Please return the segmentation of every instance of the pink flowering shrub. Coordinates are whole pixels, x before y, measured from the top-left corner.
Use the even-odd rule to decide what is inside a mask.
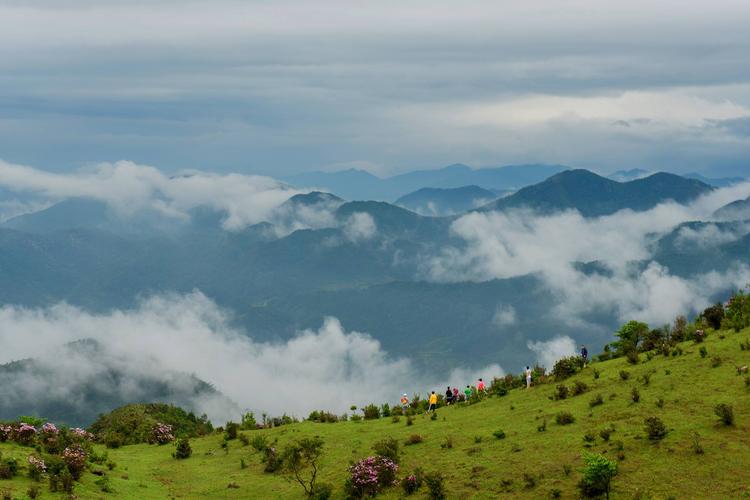
[[[13,433],[14,430],[12,425],[10,425],[0,424],[0,442],[5,442],[10,439],[12,439]]]
[[[32,445],[34,441],[37,432],[35,427],[25,423],[21,423],[19,427],[15,430],[14,437],[15,441],[19,444],[24,445]]]
[[[173,429],[171,425],[160,423],[156,423],[152,429],[149,441],[150,445],[156,443],[156,444],[163,445],[168,443],[174,441]]]
[[[44,424],[39,432],[39,442],[47,452],[55,454],[59,452],[63,445],[61,445],[59,437],[60,431],[54,424],[48,422]]]
[[[373,456],[361,460],[349,468],[350,476],[347,481],[346,488],[347,492],[351,497],[358,498],[369,496],[374,496],[385,488],[395,484],[398,465],[390,459],[380,456]]]
[[[78,480],[84,469],[86,464],[86,453],[82,447],[78,445],[73,445],[64,449],[62,454],[62,458],[74,480]]]
[[[46,465],[43,459],[34,455],[30,455],[27,460],[28,462],[29,477],[35,481],[39,481],[43,473],[47,471]]]
[[[94,439],[94,435],[91,433],[81,428],[71,428],[70,431],[72,437],[82,440],[90,441]]]

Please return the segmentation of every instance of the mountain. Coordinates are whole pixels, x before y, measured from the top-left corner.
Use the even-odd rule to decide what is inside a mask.
[[[698,173],[691,173],[687,174],[684,174],[683,177],[698,180],[704,183],[714,187],[726,187],[741,183],[746,181],[748,179],[741,177],[735,177],[713,178],[707,177],[702,175]]]
[[[369,200],[392,201],[422,188],[456,188],[473,185],[489,190],[509,191],[539,182],[568,168],[560,165],[543,165],[533,164],[474,169],[462,164],[455,164],[439,169],[413,171],[386,178],[380,178],[361,170],[349,170],[337,172],[310,172],[287,177],[286,182],[301,188],[317,188],[332,192],[349,200]]]
[[[717,210],[713,215],[714,219],[727,221],[734,220],[750,220],[750,198],[734,201]]]
[[[421,215],[444,216],[462,213],[488,203],[498,197],[493,191],[489,191],[478,186],[465,186],[458,188],[423,188],[398,199],[395,204],[406,208]]]
[[[699,181],[665,173],[657,173],[648,177],[623,183],[617,182],[586,170],[571,170],[557,174],[538,184],[526,187],[507,197],[500,199],[481,208],[482,211],[530,208],[542,213],[552,213],[557,211],[573,209],[588,217],[608,215],[624,209],[639,211],[647,210],[665,201],[672,200],[678,203],[687,203],[701,195],[710,192],[713,188]]]

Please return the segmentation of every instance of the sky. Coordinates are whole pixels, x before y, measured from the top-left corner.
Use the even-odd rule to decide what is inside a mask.
[[[0,159],[55,172],[69,172],[87,165],[126,160],[174,172],[190,169],[281,177],[302,171],[362,168],[383,175],[462,162],[476,167],[538,162],[588,168],[604,173],[624,168],[729,175],[750,173],[750,6],[745,0],[681,1],[548,0],[544,2],[475,1],[317,2],[222,0],[199,2],[168,0],[0,0]]]

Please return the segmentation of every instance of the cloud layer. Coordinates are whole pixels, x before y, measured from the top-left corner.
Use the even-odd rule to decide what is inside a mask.
[[[100,372],[101,365],[110,363],[132,375],[135,386],[135,374],[174,382],[174,372],[191,373],[212,384],[241,407],[278,414],[286,412],[302,416],[314,408],[344,412],[353,404],[395,402],[400,394],[436,390],[449,383],[453,385],[470,383],[478,376],[490,379],[503,373],[498,365],[470,370],[456,370],[449,376],[417,373],[407,358],[395,358],[383,351],[379,343],[365,333],[346,332],[336,318],[327,318],[318,331],[307,330],[285,343],[256,343],[244,332],[231,327],[231,316],[197,291],[189,295],[155,296],[143,301],[137,309],[97,315],[63,304],[44,309],[26,309],[10,306],[0,307],[0,345],[4,346],[0,358],[0,363],[32,357],[49,366],[58,376],[20,382],[26,392],[20,396],[33,397],[46,392],[56,394],[75,393],[76,385]],[[95,339],[101,346],[103,353],[92,360],[80,355],[69,359],[58,355],[63,344],[79,339]],[[193,404],[218,422],[237,417],[236,407],[197,397]],[[138,401],[138,388],[133,385],[131,397]],[[127,398],[127,380],[120,384]]]

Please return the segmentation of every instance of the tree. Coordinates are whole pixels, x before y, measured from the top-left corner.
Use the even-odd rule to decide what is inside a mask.
[[[315,482],[317,477],[319,462],[323,453],[323,440],[317,436],[313,438],[304,438],[287,446],[282,454],[282,460],[284,468],[288,473],[292,474],[294,478],[303,488],[305,493],[308,498],[313,498],[316,492],[316,487]]]
[[[584,475],[579,484],[579,488],[583,496],[592,498],[604,495],[606,499],[609,499],[612,478],[617,474],[617,463],[608,459],[600,454],[584,454],[584,461],[586,466],[583,472]]]
[[[616,334],[616,335],[620,340],[612,343],[612,346],[616,348],[618,354],[623,355],[633,351],[637,351],[639,344],[646,336],[649,332],[649,326],[645,323],[631,320],[620,328]]]

